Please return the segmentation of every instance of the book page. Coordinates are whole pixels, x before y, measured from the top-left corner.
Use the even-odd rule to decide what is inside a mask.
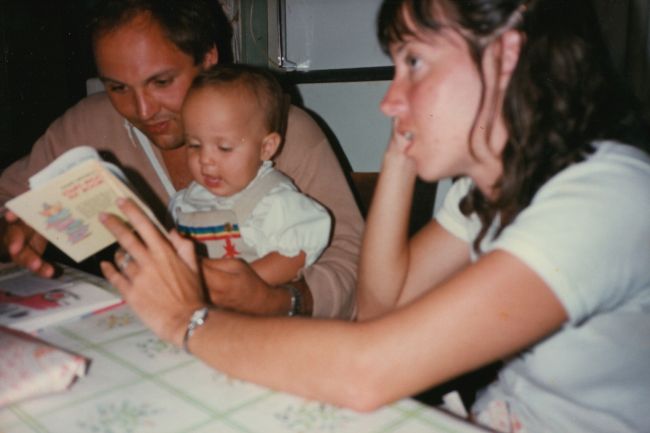
[[[115,238],[99,221],[98,216],[101,212],[114,214],[126,221],[126,218],[117,207],[116,198],[121,197],[133,199],[162,230],[162,227],[153,214],[135,194],[103,166],[101,161],[89,159],[73,167],[57,177],[7,202],[6,206],[32,227],[74,260],[79,262],[115,242]]]
[[[30,177],[29,181],[30,189],[34,189],[42,185],[48,181],[56,177],[61,175],[73,167],[87,160],[95,160],[102,161],[96,149],[88,146],[80,146],[71,149],[65,152],[43,169]]]

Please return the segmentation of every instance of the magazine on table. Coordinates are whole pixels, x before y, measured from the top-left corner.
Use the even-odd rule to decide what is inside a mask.
[[[122,304],[121,298],[106,280],[61,264],[63,272],[57,278],[43,278],[13,264],[0,264],[0,325],[26,332],[31,332],[72,319],[83,317]]]

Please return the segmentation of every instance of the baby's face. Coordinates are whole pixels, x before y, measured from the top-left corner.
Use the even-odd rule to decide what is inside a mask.
[[[238,85],[230,86],[226,84],[217,88],[207,87],[190,91],[183,105],[182,114],[188,157],[188,165],[194,180],[216,195],[223,196],[230,196],[244,189],[254,178],[263,160],[262,144],[267,133],[265,127],[263,110],[257,106],[257,99],[249,92],[244,92]]]

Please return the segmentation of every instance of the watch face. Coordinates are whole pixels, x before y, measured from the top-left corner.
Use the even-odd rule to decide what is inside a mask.
[[[205,307],[201,309],[194,312],[192,316],[190,321],[195,324],[201,324],[204,320],[207,315],[208,311],[208,307]]]

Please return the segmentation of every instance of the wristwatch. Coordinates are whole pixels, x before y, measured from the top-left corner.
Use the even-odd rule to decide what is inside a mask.
[[[206,319],[209,311],[208,307],[203,307],[194,311],[187,325],[182,344],[184,351],[189,354],[191,353],[188,346],[189,340],[195,331],[206,322]]]
[[[291,298],[291,306],[288,312],[288,316],[292,317],[293,316],[298,316],[302,314],[302,306],[303,302],[302,295],[301,291],[296,287],[292,285],[286,284],[281,286],[286,289],[290,292]]]

